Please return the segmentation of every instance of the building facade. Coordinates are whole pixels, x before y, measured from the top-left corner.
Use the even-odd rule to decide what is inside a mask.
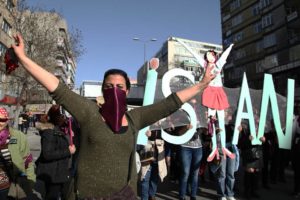
[[[17,0],[0,0],[0,22],[1,26],[0,33],[0,57],[2,61],[0,64],[0,102],[1,106],[11,106],[10,110],[14,110],[18,100],[23,105],[31,104],[28,108],[24,108],[28,110],[34,104],[47,104],[52,103],[51,97],[50,97],[48,92],[40,85],[31,85],[21,92],[24,83],[23,79],[19,77],[21,71],[18,69],[14,72],[8,75],[6,73],[5,65],[3,62],[4,55],[6,51],[14,42],[13,35],[17,32],[16,29],[17,26],[14,22],[14,18],[21,13],[17,7]],[[32,12],[28,10],[22,13],[25,18],[30,15],[30,20],[34,16],[38,25],[34,28],[35,32],[42,31],[48,20],[52,30],[57,30],[57,34],[53,34],[53,39],[56,43],[55,51],[49,49],[50,52],[56,52],[53,54],[48,54],[53,61],[51,65],[56,67],[46,68],[53,73],[63,82],[71,88],[73,88],[75,84],[75,79],[76,63],[70,47],[70,40],[66,21],[60,17],[57,13],[51,12]],[[25,30],[19,27],[20,31],[23,35],[28,32],[29,28]],[[51,20],[53,19],[61,19],[59,20]],[[43,60],[49,60],[48,58]],[[26,23],[24,23],[26,27]]]
[[[72,55],[72,51],[71,51],[70,47],[67,23],[63,18],[58,24],[57,22],[57,28],[59,31],[58,43],[58,47],[60,50],[59,55],[56,56],[57,64],[55,71],[55,75],[57,76],[66,84],[71,88],[74,88],[75,82],[76,63]]]
[[[0,57],[1,61],[0,68],[0,104],[8,105],[12,105],[16,103],[16,97],[19,91],[19,87],[16,81],[14,81],[14,77],[5,75],[5,65],[3,64],[4,56],[5,53],[7,49],[11,45],[14,40],[13,39],[13,19],[12,14],[16,11],[16,7],[17,1],[15,0],[0,0],[0,23],[1,27],[0,32]]]
[[[299,19],[300,4],[300,0],[221,0],[221,19],[222,27],[223,47],[226,48],[231,42],[235,44],[234,48],[224,69],[224,85],[228,87],[239,87],[242,81],[243,73],[246,73],[250,88],[258,89],[262,89],[263,83],[263,76],[265,73],[272,74],[276,92],[286,96],[287,90],[287,78],[295,79],[295,94],[296,100],[300,101],[300,17]]]

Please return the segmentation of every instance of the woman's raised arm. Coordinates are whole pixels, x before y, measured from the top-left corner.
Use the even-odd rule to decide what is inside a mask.
[[[59,79],[54,75],[43,68],[26,56],[24,42],[22,36],[18,33],[14,38],[18,44],[16,45],[12,45],[14,51],[17,56],[19,61],[30,74],[42,85],[50,92],[53,92],[57,87],[59,83]]]

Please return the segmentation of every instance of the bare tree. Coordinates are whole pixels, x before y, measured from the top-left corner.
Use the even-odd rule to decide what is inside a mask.
[[[82,41],[82,36],[80,30],[72,28],[72,31],[68,31],[66,23],[60,14],[54,10],[48,11],[40,7],[29,7],[25,0],[18,0],[17,10],[13,14],[13,19],[14,23],[12,26],[17,32],[21,33],[22,37],[23,37],[26,49],[26,54],[32,59],[47,70],[55,74],[57,65],[57,58],[58,56],[66,58],[67,62],[71,61],[75,63],[84,52],[85,51],[81,43]],[[18,83],[19,94],[15,116],[15,122],[17,122],[18,116],[21,110],[21,102],[23,106],[27,104],[27,97],[31,90],[37,90],[37,88],[42,88],[22,67],[18,67],[15,71],[11,73],[11,79]]]

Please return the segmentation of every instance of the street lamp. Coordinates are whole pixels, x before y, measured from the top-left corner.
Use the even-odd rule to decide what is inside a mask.
[[[148,40],[141,40],[140,38],[136,37],[132,39],[135,41],[142,42],[144,47],[144,62],[143,66],[146,62],[146,44],[149,42],[154,42],[158,40],[156,38],[152,38]]]

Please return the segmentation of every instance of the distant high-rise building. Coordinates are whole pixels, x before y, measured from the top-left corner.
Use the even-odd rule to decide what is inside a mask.
[[[221,15],[223,46],[224,50],[230,43],[235,43],[234,49],[229,57],[228,61],[224,68],[224,85],[230,87],[236,87],[241,85],[243,73],[246,72],[249,85],[250,88],[258,89],[262,89],[263,81],[263,74],[266,73],[272,74],[276,90],[276,92],[286,95],[287,91],[287,78],[295,79],[295,96],[300,100],[300,16],[300,0],[221,0]]]

